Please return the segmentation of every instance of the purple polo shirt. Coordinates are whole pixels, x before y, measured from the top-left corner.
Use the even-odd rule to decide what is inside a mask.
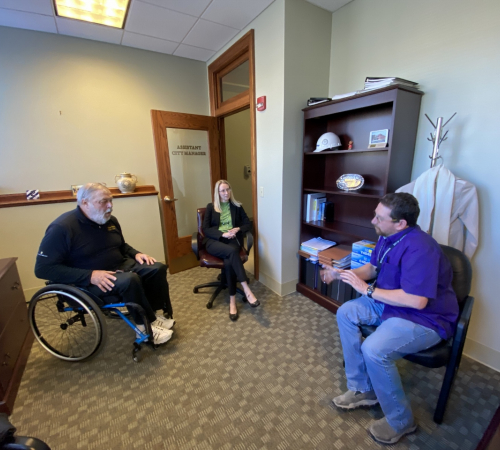
[[[437,242],[417,225],[404,230],[388,237],[380,237],[371,256],[371,264],[377,267],[377,263],[385,254],[376,283],[376,287],[390,290],[401,289],[407,293],[428,298],[428,302],[425,308],[421,310],[413,308],[396,306],[385,304],[381,320],[385,320],[391,317],[403,318],[434,330],[444,339],[451,337],[454,331],[459,310],[457,300],[451,284],[453,273],[450,263]],[[395,246],[386,253],[390,246],[397,242]]]

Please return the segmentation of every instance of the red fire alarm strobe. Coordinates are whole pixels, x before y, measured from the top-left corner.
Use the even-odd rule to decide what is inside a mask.
[[[266,96],[260,96],[262,97],[257,98],[257,110],[260,111],[264,111],[266,108]]]

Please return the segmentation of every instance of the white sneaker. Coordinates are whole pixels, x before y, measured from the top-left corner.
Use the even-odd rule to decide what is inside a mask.
[[[155,345],[159,345],[169,341],[173,334],[173,331],[164,329],[159,327],[152,324],[151,326],[153,337],[153,341]],[[136,325],[139,330],[145,333],[145,325]],[[137,338],[141,337],[136,333]]]
[[[171,338],[173,334],[173,330],[166,330],[152,324],[151,326],[153,337],[153,341],[155,345],[159,345],[167,342]]]
[[[156,318],[155,322],[153,322],[154,325],[164,329],[169,330],[174,326],[175,322],[176,321],[172,319],[168,319],[160,315],[157,315]]]

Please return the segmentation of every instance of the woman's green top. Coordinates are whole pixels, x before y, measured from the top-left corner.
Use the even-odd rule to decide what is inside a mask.
[[[230,207],[230,203],[228,202],[220,202],[221,209],[220,220],[219,231],[223,232],[223,233],[228,231],[232,229],[233,228]]]

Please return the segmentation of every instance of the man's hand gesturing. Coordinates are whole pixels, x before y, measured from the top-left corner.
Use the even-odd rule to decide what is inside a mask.
[[[96,270],[92,272],[91,279],[91,284],[98,286],[100,290],[104,292],[111,291],[114,286],[113,282],[117,278],[112,274],[116,273],[111,271]]]

